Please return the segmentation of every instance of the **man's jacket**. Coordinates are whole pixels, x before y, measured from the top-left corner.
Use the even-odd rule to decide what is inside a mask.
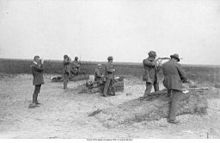
[[[115,69],[113,64],[108,62],[105,66],[105,77],[109,79],[114,79],[114,77]]]
[[[63,68],[64,66],[63,73],[66,74],[70,74],[71,69],[71,65],[70,64],[71,60],[68,58],[66,58],[63,62]]]
[[[37,85],[44,84],[43,71],[44,71],[43,66],[42,64],[33,63],[31,66],[33,78],[33,85]]]
[[[156,64],[155,60],[150,57],[147,57],[149,58],[143,60],[144,72],[143,77],[143,81],[146,81],[148,83],[152,83],[152,84],[156,82],[157,82],[157,75]]]
[[[182,82],[186,82],[187,80],[184,72],[181,66],[181,65],[174,61],[171,60],[167,62],[162,65],[162,70],[164,75],[164,79],[163,83],[166,88],[168,89],[179,90],[181,91],[182,89]]]

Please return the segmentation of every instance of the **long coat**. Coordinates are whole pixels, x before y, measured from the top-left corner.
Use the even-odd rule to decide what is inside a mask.
[[[44,71],[42,63],[41,65],[40,65],[33,63],[31,66],[33,78],[33,85],[39,85],[44,84],[43,71]]]
[[[66,74],[70,74],[71,68],[70,62],[71,62],[70,58],[66,58],[63,62],[63,66],[64,68],[63,69],[63,73]]]
[[[143,60],[144,73],[143,76],[143,81],[146,81],[148,83],[152,83],[153,85],[156,81],[157,83],[157,75],[156,66],[156,62],[151,58],[149,57]]]
[[[187,79],[183,70],[181,66],[181,65],[174,61],[171,60],[167,62],[162,65],[162,70],[164,75],[164,79],[163,83],[165,87],[169,90],[170,89],[175,90],[177,90],[181,91],[182,89],[182,82],[186,82],[187,80]]]

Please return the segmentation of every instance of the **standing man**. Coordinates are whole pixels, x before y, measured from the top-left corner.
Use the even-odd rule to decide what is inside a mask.
[[[78,56],[77,58],[76,56],[72,64],[72,71],[71,71],[73,75],[78,75],[80,70],[80,64],[78,60]]]
[[[67,84],[69,79],[70,73],[70,66],[71,60],[68,55],[64,55],[63,66],[64,67],[63,74],[63,88],[66,89],[67,88]]]
[[[178,62],[180,61],[179,55],[178,54],[174,54],[170,56],[171,58],[171,60],[167,62],[162,65],[162,70],[164,75],[164,79],[163,83],[166,88],[167,88],[168,92],[168,96],[171,98],[169,107],[168,122],[176,124],[180,122],[176,120],[176,111],[178,107],[176,106],[178,105],[177,103],[182,93],[182,82],[188,82],[186,78],[185,74],[181,66]]]
[[[115,94],[115,90],[113,86],[114,78],[115,69],[113,63],[113,57],[111,56],[108,57],[108,62],[105,66],[105,82],[103,94],[104,97],[111,95],[114,96]]]
[[[41,85],[44,84],[43,71],[44,71],[43,66],[43,60],[41,60],[39,56],[35,56],[33,60],[33,62],[31,66],[32,73],[33,77],[33,84],[35,87],[33,95],[32,105],[31,103],[29,107],[31,108],[38,107],[36,106],[41,103],[38,102],[38,94],[40,93]]]
[[[155,59],[156,57],[156,53],[155,51],[151,51],[147,54],[149,55],[148,58],[144,59],[143,62],[144,71],[143,80],[144,81],[146,82],[146,89],[144,95],[145,96],[146,96],[151,93],[152,86],[154,86],[154,90],[157,91],[159,91],[159,85],[157,79],[157,64]]]

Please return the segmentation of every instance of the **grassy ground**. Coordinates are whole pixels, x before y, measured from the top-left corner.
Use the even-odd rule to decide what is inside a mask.
[[[138,122],[130,125],[126,124],[112,129],[104,127],[99,121],[92,117],[87,117],[90,113],[98,109],[117,106],[122,103],[142,96],[144,91],[144,83],[140,80],[134,77],[127,77],[125,81],[125,91],[122,93],[117,93],[117,96],[104,98],[97,94],[77,94],[78,90],[77,87],[86,81],[74,82],[69,83],[69,89],[65,91],[62,88],[62,83],[51,83],[50,80],[51,75],[46,75],[45,78],[46,84],[42,86],[42,89],[38,100],[42,103],[39,108],[29,109],[28,106],[31,102],[33,88],[31,75],[2,75],[0,81],[0,131],[0,138],[75,138],[73,139],[95,138],[157,138],[220,138],[220,107],[219,90],[212,88],[209,96],[209,104],[208,115],[203,116],[195,115],[190,115],[178,116],[182,124],[176,125],[167,124],[166,119],[162,119],[158,121],[146,122]]]
[[[220,66],[208,66],[202,65],[204,66],[190,65],[183,65],[183,67],[186,72],[188,78],[193,80],[197,80],[201,82],[206,81],[208,81],[214,83],[218,82],[220,85]],[[13,59],[0,59],[0,73],[7,73],[14,74],[23,73],[28,74],[26,73],[31,73],[30,65],[32,61],[31,60]],[[116,70],[116,74],[121,75],[132,75],[142,79],[143,71],[142,61],[139,62],[141,63],[114,63],[115,65]],[[62,60],[45,60],[44,65],[45,73],[52,74],[61,74],[62,72],[63,65],[62,64]],[[95,68],[99,62],[87,62],[83,61],[85,62],[81,62],[81,70],[86,73],[91,74],[93,74]],[[162,73],[160,70],[159,75],[160,79],[162,79]],[[105,64],[105,61],[100,63]]]

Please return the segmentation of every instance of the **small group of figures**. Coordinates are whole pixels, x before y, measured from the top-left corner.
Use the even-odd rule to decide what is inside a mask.
[[[67,84],[71,76],[77,76],[79,74],[80,70],[80,62],[78,61],[78,57],[75,57],[74,61],[72,62],[70,57],[68,55],[64,55],[63,66],[63,88],[65,89],[67,88]]]
[[[104,84],[104,86],[103,93],[102,91],[104,97],[109,96],[114,96],[115,94],[115,92],[113,84],[114,84],[115,70],[113,63],[113,57],[111,56],[110,55],[107,59],[108,61],[106,65],[105,66],[104,71],[101,64],[98,64],[98,66],[95,70],[94,79],[96,84],[100,85]],[[64,62],[63,60],[64,69],[63,74],[64,72],[63,78],[64,76],[63,84],[64,82],[64,89],[66,89],[69,78],[72,73],[71,72],[72,70],[70,69],[74,69],[73,70],[74,75],[77,75],[79,72],[80,63],[76,62],[76,58],[71,67],[71,65],[70,58],[66,55],[64,55]],[[75,74],[76,72],[74,71],[77,71],[77,74]]]
[[[40,103],[38,101],[38,94],[40,93],[41,85],[44,84],[44,80],[43,75],[44,69],[43,65],[44,61],[37,55],[38,56],[34,56],[33,63],[32,61],[31,67],[33,78],[33,84],[35,87],[33,95],[32,104],[29,105],[29,109],[30,108],[38,107]],[[63,63],[64,67],[64,88],[68,87],[67,86],[67,83],[70,75],[78,75],[80,71],[80,64],[78,60],[78,57],[75,57],[74,61],[71,64],[71,59],[66,55],[64,55],[64,59]],[[70,66],[65,66],[68,64]],[[70,72],[67,72],[68,71]]]
[[[98,88],[98,91],[102,93],[101,95],[105,97],[110,96],[115,96],[115,92],[118,91],[122,91],[124,85],[120,85],[119,87],[119,83],[123,83],[123,78],[121,77],[115,77],[115,71],[116,71],[113,64],[113,57],[111,56],[109,57],[108,58],[108,63],[103,66],[102,64],[98,64],[96,68],[95,67],[94,77],[94,81],[92,80],[88,80],[86,83],[86,87],[91,90],[94,89]]]
[[[113,63],[113,57],[109,55],[107,64],[105,66],[104,71],[101,64],[99,64],[97,68],[95,70],[95,83],[97,83],[99,85],[104,84],[103,93],[103,95],[104,97],[109,96],[114,96],[115,94],[115,90],[113,85],[115,80],[115,69]],[[44,84],[43,72],[44,70],[43,65],[43,61],[39,56],[35,56],[31,65],[32,72],[33,78],[33,84],[35,87],[34,91],[33,96],[32,104],[29,105],[29,109],[30,108],[38,107],[40,103],[38,101],[38,94],[40,93],[41,85]],[[63,88],[66,89],[67,89],[67,85],[69,80],[71,76],[77,76],[80,72],[80,62],[78,61],[78,57],[75,57],[74,61],[72,62],[70,57],[68,55],[64,55],[63,64]]]
[[[168,122],[171,123],[177,124],[180,121],[176,120],[176,113],[178,106],[178,101],[180,97],[183,93],[183,87],[182,83],[186,83],[193,84],[192,81],[187,80],[186,75],[184,71],[179,63],[180,59],[179,55],[177,54],[170,55],[170,58],[157,58],[156,60],[157,55],[155,51],[150,51],[148,54],[148,58],[147,58],[143,60],[144,72],[143,79],[146,83],[146,89],[144,95],[144,96],[148,96],[154,86],[154,92],[159,91],[158,71],[162,70],[164,79],[163,80],[163,84],[164,86],[167,90],[167,94],[170,99],[168,119]],[[162,64],[162,60],[166,59],[165,60],[169,59],[170,60]]]
[[[179,63],[180,59],[178,54],[174,54],[167,58],[156,58],[157,56],[155,51],[150,51],[147,58],[143,60],[143,65],[144,69],[143,80],[146,84],[146,88],[144,96],[148,96],[151,92],[153,86],[155,91],[159,91],[158,74],[159,71],[162,70],[164,78],[163,83],[164,86],[167,90],[168,97],[170,97],[170,102],[168,120],[169,123],[173,123],[175,124],[179,122],[176,118],[177,103],[179,98],[182,93],[183,88],[182,83],[187,82],[185,83],[189,83],[192,81],[188,81],[184,72],[180,64]],[[103,86],[102,93],[103,97],[111,96],[115,96],[115,90],[113,85],[115,81],[115,69],[113,63],[113,57],[109,56],[107,59],[108,61],[103,67],[100,63],[95,70],[94,78],[95,84]],[[44,84],[43,73],[43,60],[41,60],[39,56],[35,56],[33,62],[31,66],[33,77],[33,84],[35,87],[33,95],[33,100],[29,107],[31,108],[38,107],[39,103],[37,99],[40,91],[41,85]],[[66,89],[69,78],[72,74],[75,75],[79,74],[80,68],[80,64],[77,57],[75,57],[75,61],[74,59],[73,63],[68,55],[64,55],[63,66],[63,88]],[[169,60],[162,64],[162,60]],[[87,84],[88,88],[90,86],[88,82]]]
[[[115,88],[114,83],[116,82],[115,75],[115,68],[113,64],[113,58],[114,57],[110,56],[107,58],[108,62],[103,66],[102,64],[98,64],[96,68],[95,69],[94,77],[94,81],[90,81],[90,80],[86,83],[86,87],[90,88],[99,87],[100,87],[101,92],[103,97],[111,96],[115,96]]]

